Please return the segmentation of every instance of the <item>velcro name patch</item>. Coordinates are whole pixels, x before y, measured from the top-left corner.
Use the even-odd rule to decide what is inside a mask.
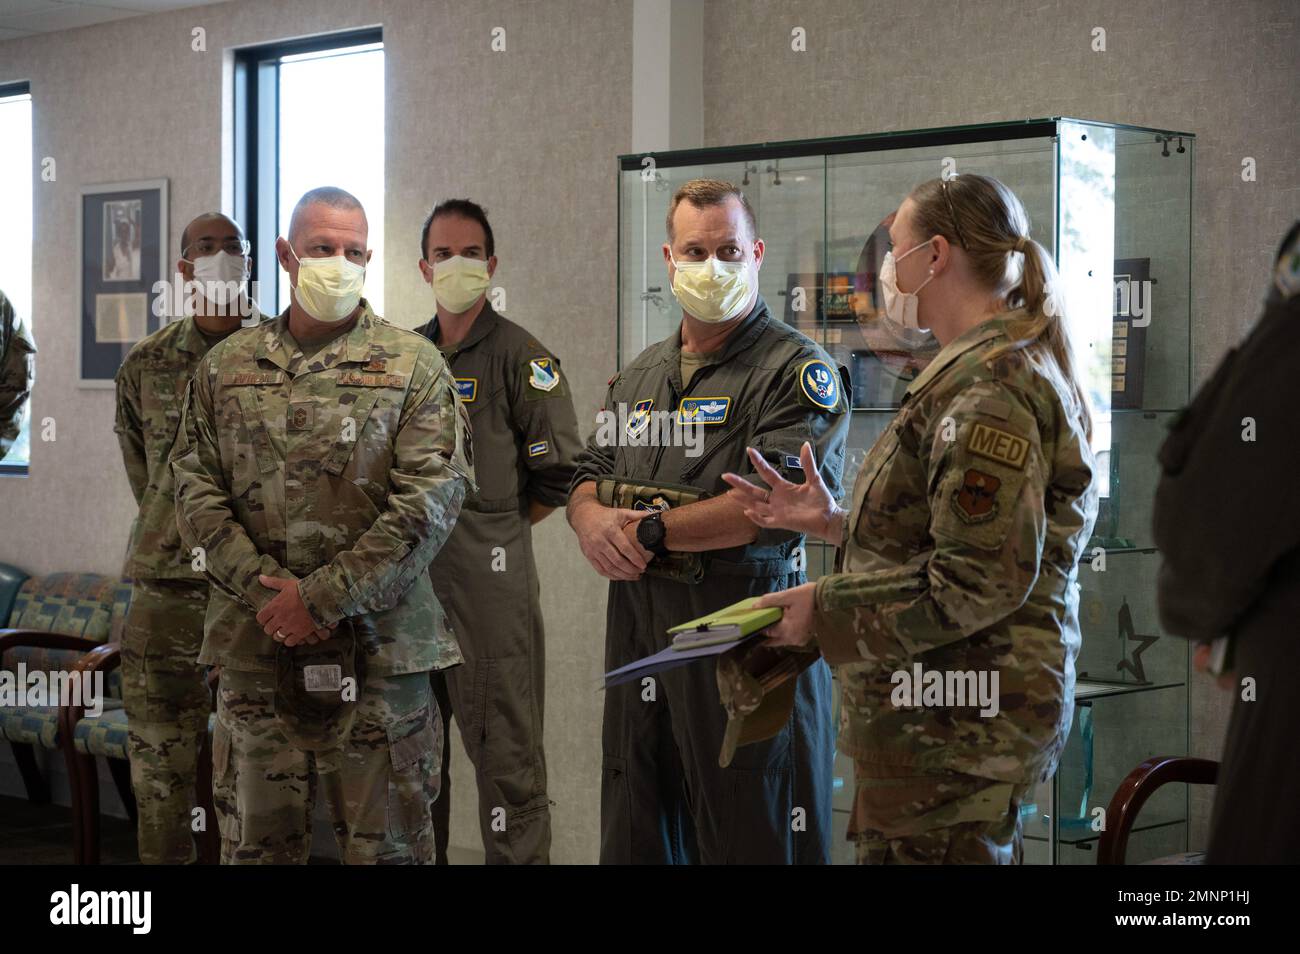
[[[338,383],[343,386],[379,387],[400,388],[405,386],[407,376],[396,374],[368,374],[357,371],[341,371],[338,377]]]
[[[967,445],[967,450],[973,453],[1015,469],[1022,469],[1025,465],[1029,449],[1029,441],[1022,437],[978,422],[972,430]]]

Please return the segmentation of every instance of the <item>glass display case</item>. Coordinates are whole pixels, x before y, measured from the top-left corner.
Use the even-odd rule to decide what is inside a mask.
[[[619,162],[618,366],[672,333],[680,320],[661,250],[669,201],[679,184],[703,176],[733,181],[745,189],[766,247],[759,288],[773,312],[820,343],[852,376],[853,406],[844,484],[850,487],[868,449],[893,417],[906,386],[938,349],[928,334],[900,338],[881,321],[876,275],[887,246],[883,223],[913,187],[935,177],[977,173],[996,177],[1018,194],[1032,221],[1031,235],[1053,254],[1064,283],[1075,348],[1091,400],[1101,485],[1099,517],[1080,575],[1082,630],[1074,724],[1056,776],[1022,805],[1026,863],[1091,863],[1109,800],[1124,777],[1146,757],[1188,753],[1190,645],[1160,632],[1155,604],[1157,557],[1151,537],[1151,509],[1158,471],[1155,455],[1172,415],[1188,400],[1190,384],[1190,231],[1193,134],[1063,118],[1051,118],[948,128],[621,156]],[[1187,848],[1187,786],[1170,784],[1146,803],[1129,844],[1128,861],[1137,862]],[[836,860],[852,861],[852,849],[842,840],[852,796],[852,764],[836,758]],[[831,570],[834,549],[813,542],[808,549],[810,579]]]

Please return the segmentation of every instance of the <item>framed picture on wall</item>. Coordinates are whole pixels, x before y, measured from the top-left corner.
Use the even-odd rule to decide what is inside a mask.
[[[78,326],[79,387],[87,388],[113,388],[115,373],[134,344],[160,327],[163,319],[154,313],[155,285],[171,277],[166,263],[168,226],[168,180],[158,179],[81,187],[78,208],[78,233],[81,242],[80,307]]]

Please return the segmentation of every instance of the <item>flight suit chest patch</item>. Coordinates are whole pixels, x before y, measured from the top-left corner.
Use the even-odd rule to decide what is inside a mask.
[[[472,403],[476,400],[478,387],[478,379],[474,377],[456,377],[455,382],[457,391],[463,403]]]
[[[969,523],[983,523],[997,514],[996,494],[1001,484],[1000,479],[977,469],[966,469],[963,480],[953,497],[953,508],[959,517]]]
[[[1028,456],[1029,442],[1024,438],[1000,429],[977,422],[972,429],[967,444],[967,451],[1015,469],[1023,469]]]
[[[695,397],[683,398],[678,406],[676,418],[678,424],[723,424],[727,420],[731,404],[731,396],[713,396],[711,397]]]

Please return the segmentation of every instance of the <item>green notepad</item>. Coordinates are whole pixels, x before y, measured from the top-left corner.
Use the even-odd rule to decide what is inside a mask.
[[[753,605],[760,597],[750,597],[710,614],[670,628],[667,632],[673,637],[672,646],[673,650],[685,650],[734,641],[757,632],[781,619],[784,611],[779,607],[754,609]]]

